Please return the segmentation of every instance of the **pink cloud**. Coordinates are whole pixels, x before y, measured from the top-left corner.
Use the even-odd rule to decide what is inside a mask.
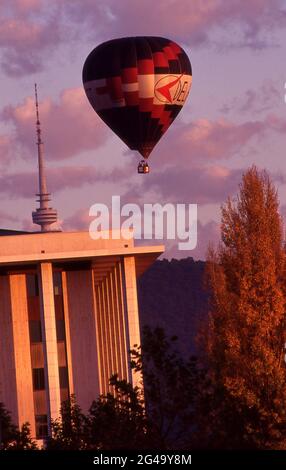
[[[50,53],[57,48],[64,38],[65,27],[62,23],[61,3],[36,0],[1,0],[0,44],[2,69],[8,75],[17,77],[28,74],[34,73],[43,69],[44,57],[49,57],[48,51]]]
[[[141,184],[130,182],[129,189],[122,197],[122,202],[133,202],[139,204],[158,202],[164,204],[168,202],[174,203],[194,203],[200,206],[208,204],[222,204],[230,196],[236,195],[242,175],[245,169],[231,169],[221,165],[215,164],[207,166],[197,166],[186,168],[182,166],[170,166],[152,171],[147,177],[141,180]],[[274,182],[280,184],[284,184],[286,179],[282,174],[273,172],[271,176]]]
[[[48,179],[50,183],[49,186],[52,192],[58,192],[66,189],[79,188],[86,184],[93,184],[97,182],[114,182],[128,180],[130,177],[130,172],[124,168],[120,169],[116,168],[109,172],[103,172],[98,170],[96,166],[85,166],[73,165],[75,166],[70,166],[51,168],[47,170]]]
[[[48,158],[57,160],[69,158],[74,156],[81,152],[97,148],[104,143],[108,135],[107,128],[97,116],[92,109],[86,98],[83,88],[68,89],[63,91],[58,102],[53,102],[49,97],[40,102],[40,111],[43,130],[43,138],[45,142],[45,148]],[[9,106],[5,108],[2,113],[2,119],[7,122],[12,123],[14,127],[14,143],[24,149],[28,159],[35,155],[35,109],[34,98],[28,96],[23,103],[16,106]]]
[[[12,155],[12,146],[11,137],[8,135],[0,135],[0,165],[3,166],[9,163],[9,159]]]
[[[173,241],[163,240],[166,247],[163,257],[168,259],[177,258],[175,259],[185,258],[189,256],[193,257],[196,260],[205,260],[206,258],[208,249],[210,245],[217,245],[220,240],[220,224],[214,221],[211,221],[205,224],[203,224],[198,221],[197,232],[197,245],[195,249],[190,251],[184,251],[178,249],[178,240]]]
[[[81,166],[76,165],[72,166],[65,166],[53,168],[46,168],[48,187],[52,194],[62,191],[72,189],[79,188],[87,184],[93,184],[100,181],[109,182],[115,182],[121,180],[128,179],[130,174],[124,170],[116,169],[108,173],[105,173],[97,170],[96,166]],[[38,177],[36,167],[34,171],[25,171],[13,173],[2,173],[0,176],[0,193],[5,194],[11,198],[33,198],[34,194],[38,191]]]
[[[132,179],[130,194],[140,193],[142,194],[155,189],[164,196],[177,193],[181,197],[190,196],[203,203],[210,200],[219,201],[232,190],[232,184],[240,175],[240,170],[232,172],[219,165],[204,166],[209,162],[232,158],[255,139],[261,142],[268,132],[285,133],[286,121],[274,115],[269,115],[265,119],[238,123],[222,118],[215,121],[200,119],[190,124],[181,124],[170,129],[168,138],[164,137],[158,146],[160,150],[155,149],[154,154],[156,165],[149,176],[143,180],[143,184],[132,187]],[[81,152],[95,149],[105,142],[110,134],[109,130],[96,115],[87,101],[82,88],[64,90],[58,102],[53,102],[49,97],[40,103],[41,115],[44,132],[45,149],[48,157],[55,160],[66,159],[77,155]],[[124,166],[107,174],[100,171],[95,167],[82,167],[78,166],[50,169],[52,185],[50,190],[54,191],[61,187],[78,187],[84,183],[93,183],[96,179],[121,183],[127,179],[133,170],[131,158]],[[5,108],[2,114],[3,120],[14,125],[14,145],[21,149],[21,153],[28,158],[35,157],[35,111],[33,98],[26,98],[22,104]],[[21,177],[25,181],[31,182],[32,174],[6,176],[2,187],[8,191],[10,179]],[[5,137],[2,143],[2,155],[11,146]],[[22,195],[26,196],[24,182]],[[1,155],[1,137],[0,139],[0,157]],[[152,159],[149,160],[152,168]]]
[[[284,3],[280,0],[275,0],[270,3],[268,0],[250,0],[246,3],[239,0],[234,0],[227,2],[220,0],[198,0],[194,1],[184,0],[171,0],[167,2],[163,0],[147,0],[143,2],[136,2],[129,0],[107,0],[101,7],[101,15],[105,13],[105,29],[100,21],[99,28],[105,36],[112,30],[112,36],[133,35],[147,35],[145,34],[172,36],[191,46],[208,42],[212,43],[210,35],[215,30],[227,30],[238,24],[241,30],[241,38],[247,46],[256,47],[259,43],[265,45],[265,33],[275,26],[277,27],[285,25],[285,13],[282,9]],[[94,7],[94,0],[86,0],[83,5],[82,0],[74,0],[70,12],[73,19],[79,18],[92,26],[97,23],[98,9]],[[233,40],[233,35],[225,34],[228,43]]]
[[[198,203],[196,204],[220,203],[223,201],[236,190],[241,178],[242,170],[231,170],[223,166],[215,165],[203,167],[186,168],[174,166],[151,172],[148,178],[144,178],[141,185],[130,184],[130,190],[124,195],[124,200],[129,202],[157,202],[164,203],[169,201],[175,203]]]
[[[285,125],[285,120],[272,116],[268,116],[262,120],[249,120],[239,123],[223,118],[212,120],[202,118],[187,124],[173,125],[159,143],[154,152],[157,164],[167,164],[180,162],[180,165],[185,165],[200,166],[203,162],[225,159],[230,159],[243,149],[247,149],[247,145],[252,143],[253,139],[260,139],[260,141],[273,131],[282,132],[281,126]]]
[[[260,114],[267,111],[268,112],[272,109],[278,104],[281,99],[281,94],[275,86],[272,81],[268,80],[263,82],[259,89],[249,89],[242,95],[234,97],[229,103],[225,103],[221,108],[220,111],[225,114],[237,113]]]
[[[89,216],[89,209],[83,208],[85,209],[80,209],[77,211],[71,216],[66,218],[63,222],[63,226],[64,230],[70,231],[77,230],[83,230],[87,231],[92,220],[92,217]]]
[[[16,222],[18,221],[18,217],[14,216],[11,214],[7,212],[0,210],[0,222],[3,229],[3,224],[7,222]]]
[[[190,158],[192,162],[230,158],[256,137],[262,138],[270,128],[279,132],[279,127],[272,116],[263,120],[249,121],[239,123],[223,118],[213,121],[203,118],[188,124],[178,126],[174,125],[162,139],[155,150],[160,147],[160,152],[156,153],[156,160],[161,163],[170,163],[180,155],[180,162],[189,164]],[[43,124],[45,147],[49,159],[65,159],[76,155],[81,152],[97,148],[104,143],[111,134],[109,130],[98,117],[89,104],[82,87],[64,90],[57,103],[48,98],[40,102],[41,120]],[[2,113],[2,120],[13,124],[15,130],[14,135],[14,141],[16,145],[21,146],[21,152],[25,151],[27,158],[35,154],[35,113],[34,98],[28,96],[22,104],[7,106]]]
[[[42,0],[16,0],[16,4],[19,9],[19,10],[26,11],[30,11],[31,9],[36,10],[40,8],[42,4]]]
[[[0,25],[0,41],[2,46],[15,46],[19,47],[24,41],[27,46],[32,45],[36,41],[39,36],[41,29],[38,25],[34,24],[29,24],[17,19],[11,19],[4,22]]]
[[[282,0],[251,0],[244,2],[237,0],[227,2],[220,0],[171,0],[167,2],[163,0],[147,0],[143,2],[127,0],[84,0],[58,0],[53,2],[46,0],[1,0],[0,48],[2,48],[2,67],[7,74],[16,77],[41,71],[47,67],[47,61],[62,44],[70,46],[76,41],[84,44],[90,40],[98,42],[118,36],[135,35],[157,35],[170,36],[189,46],[196,46],[204,44],[210,46],[218,44],[217,33],[223,36],[221,43],[232,47],[236,45],[246,47],[261,48],[267,46],[273,31],[285,25],[285,12]],[[234,40],[233,29],[237,25],[237,29]]]
[[[216,121],[211,121],[207,119],[199,119],[181,133],[181,138],[183,143],[189,145],[193,153],[203,159],[208,159],[227,158],[239,150],[252,138],[264,131],[264,123],[259,121],[251,121],[238,124],[224,119],[220,119]]]

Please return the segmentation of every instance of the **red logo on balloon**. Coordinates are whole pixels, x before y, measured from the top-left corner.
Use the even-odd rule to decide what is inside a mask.
[[[174,75],[167,75],[159,80],[155,85],[154,91],[157,99],[162,102],[171,104],[178,100],[181,94],[182,90],[182,86],[181,81],[182,75],[178,77]]]

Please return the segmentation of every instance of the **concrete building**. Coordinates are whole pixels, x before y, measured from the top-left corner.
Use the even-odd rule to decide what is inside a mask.
[[[6,230],[0,232],[0,400],[12,414],[13,422],[20,426],[25,422],[30,422],[32,436],[42,440],[50,431],[51,420],[59,417],[61,402],[67,399],[70,394],[75,394],[78,403],[85,413],[94,399],[110,390],[109,379],[114,372],[136,385],[138,379],[129,368],[129,350],[136,344],[140,344],[139,318],[137,300],[136,278],[142,274],[163,251],[163,246],[135,247],[133,241],[121,237],[105,239],[92,240],[88,232],[70,232],[51,231],[51,226],[57,221],[57,211],[49,207],[50,195],[47,190],[44,166],[44,159],[38,110],[37,89],[36,96],[38,161],[39,167],[39,208],[33,212],[33,222],[41,226],[41,232],[29,233]]]
[[[31,424],[32,435],[40,438],[47,434],[51,418],[59,417],[60,403],[74,393],[80,406],[86,412],[94,399],[109,390],[109,377],[114,373],[135,383],[137,379],[130,370],[128,353],[133,344],[140,344],[139,321],[137,299],[136,279],[163,252],[163,247],[134,247],[133,240],[92,240],[87,232],[47,232],[1,236],[0,248],[0,399],[11,412],[14,422],[19,425],[27,421]]]

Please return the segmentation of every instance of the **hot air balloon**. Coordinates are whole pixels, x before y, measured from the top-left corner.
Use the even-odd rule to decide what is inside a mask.
[[[88,55],[83,68],[83,83],[88,100],[101,119],[133,150],[137,150],[143,157],[138,166],[138,173],[149,173],[147,159],[155,146],[179,113],[187,98],[192,84],[192,69],[188,57],[182,48],[174,42],[166,38],[145,36],[115,39],[101,44]]]

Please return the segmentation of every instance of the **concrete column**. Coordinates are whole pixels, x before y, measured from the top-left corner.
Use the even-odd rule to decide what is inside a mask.
[[[115,340],[114,344],[115,348],[116,364],[116,371],[119,377],[122,378],[122,364],[121,349],[120,336],[118,316],[118,300],[116,296],[114,267],[109,275],[110,286],[112,301],[112,312],[113,316],[114,334],[114,338]]]
[[[109,360],[107,351],[106,326],[105,309],[104,304],[103,287],[103,283],[101,282],[98,287],[98,298],[100,307],[101,325],[101,333],[102,335],[101,339],[102,349],[102,355],[104,375],[104,393],[108,393],[108,387],[109,365]]]
[[[96,310],[96,332],[98,351],[98,357],[99,379],[99,390],[100,394],[104,394],[107,392],[106,381],[107,380],[106,375],[106,365],[103,342],[104,340],[104,329],[102,315],[102,308],[101,301],[100,290],[99,286],[95,286]]]
[[[111,273],[112,293],[113,298],[114,316],[115,321],[116,339],[116,348],[117,352],[118,370],[119,378],[121,379],[126,378],[124,368],[124,351],[122,347],[124,341],[122,342],[123,331],[122,331],[120,319],[120,307],[118,295],[117,281],[116,272],[116,265]]]
[[[110,328],[111,346],[112,362],[113,366],[112,370],[112,374],[119,372],[119,368],[117,348],[117,344],[116,329],[115,321],[114,300],[112,287],[111,276],[109,272],[106,278],[106,287],[107,291],[108,303],[109,309],[108,307],[109,319]]]
[[[109,307],[107,290],[106,285],[106,280],[104,279],[101,284],[102,288],[103,307],[103,313],[105,325],[104,348],[107,360],[107,389],[111,392],[111,388],[109,384],[109,380],[111,376],[114,371],[113,368],[111,338],[110,324],[109,313]]]
[[[31,364],[28,310],[27,299],[26,278],[25,274],[9,274],[13,333],[14,354],[17,395],[18,422],[14,423],[20,426],[27,421],[30,423],[31,435],[35,438],[35,419],[33,395],[32,369]]]
[[[127,341],[129,350],[133,349],[134,345],[141,345],[139,322],[136,279],[135,258],[134,256],[125,256],[123,260],[124,270],[124,298],[126,309],[126,320],[128,332]],[[141,382],[142,378],[140,373],[132,371],[131,376],[132,382],[134,386],[141,386]]]
[[[17,386],[16,383],[15,355],[13,331],[12,315],[11,298],[10,293],[9,276],[0,276],[0,342],[1,346],[0,363],[0,400],[11,413],[13,422],[17,424],[18,420]]]
[[[120,335],[122,355],[122,376],[127,380],[131,380],[129,369],[128,354],[129,344],[127,340],[127,334],[126,327],[127,329],[126,320],[126,304],[125,300],[124,291],[125,287],[123,286],[124,278],[124,267],[121,263],[117,263],[115,269],[115,276],[116,296],[118,300],[118,315],[119,321]]]
[[[103,308],[102,303],[101,286],[97,284],[96,290],[97,314],[96,321],[96,325],[98,333],[98,337],[99,341],[98,346],[100,349],[100,355],[99,355],[101,375],[101,386],[100,393],[106,393],[106,358],[104,352],[104,327],[103,314],[102,310]]]
[[[44,262],[39,264],[39,279],[40,301],[40,309],[42,329],[45,370],[45,376],[47,391],[47,399],[48,421],[49,431],[50,433],[51,419],[59,418],[61,404],[60,393],[58,356],[57,349],[56,324],[54,300],[53,279],[52,264],[48,262]]]
[[[67,304],[70,332],[70,338],[71,358],[74,392],[78,403],[84,412],[87,412],[93,401],[98,397],[99,393],[98,361],[95,319],[96,315],[95,298],[92,272],[90,268],[89,270],[73,271],[66,272]]]
[[[68,310],[68,305],[67,282],[67,277],[66,272],[62,272],[62,283],[63,295],[64,317],[65,325],[66,345],[67,361],[68,373],[69,387],[69,391],[70,395],[74,394],[74,384],[73,377],[72,362],[71,343],[71,339],[70,324]]]

